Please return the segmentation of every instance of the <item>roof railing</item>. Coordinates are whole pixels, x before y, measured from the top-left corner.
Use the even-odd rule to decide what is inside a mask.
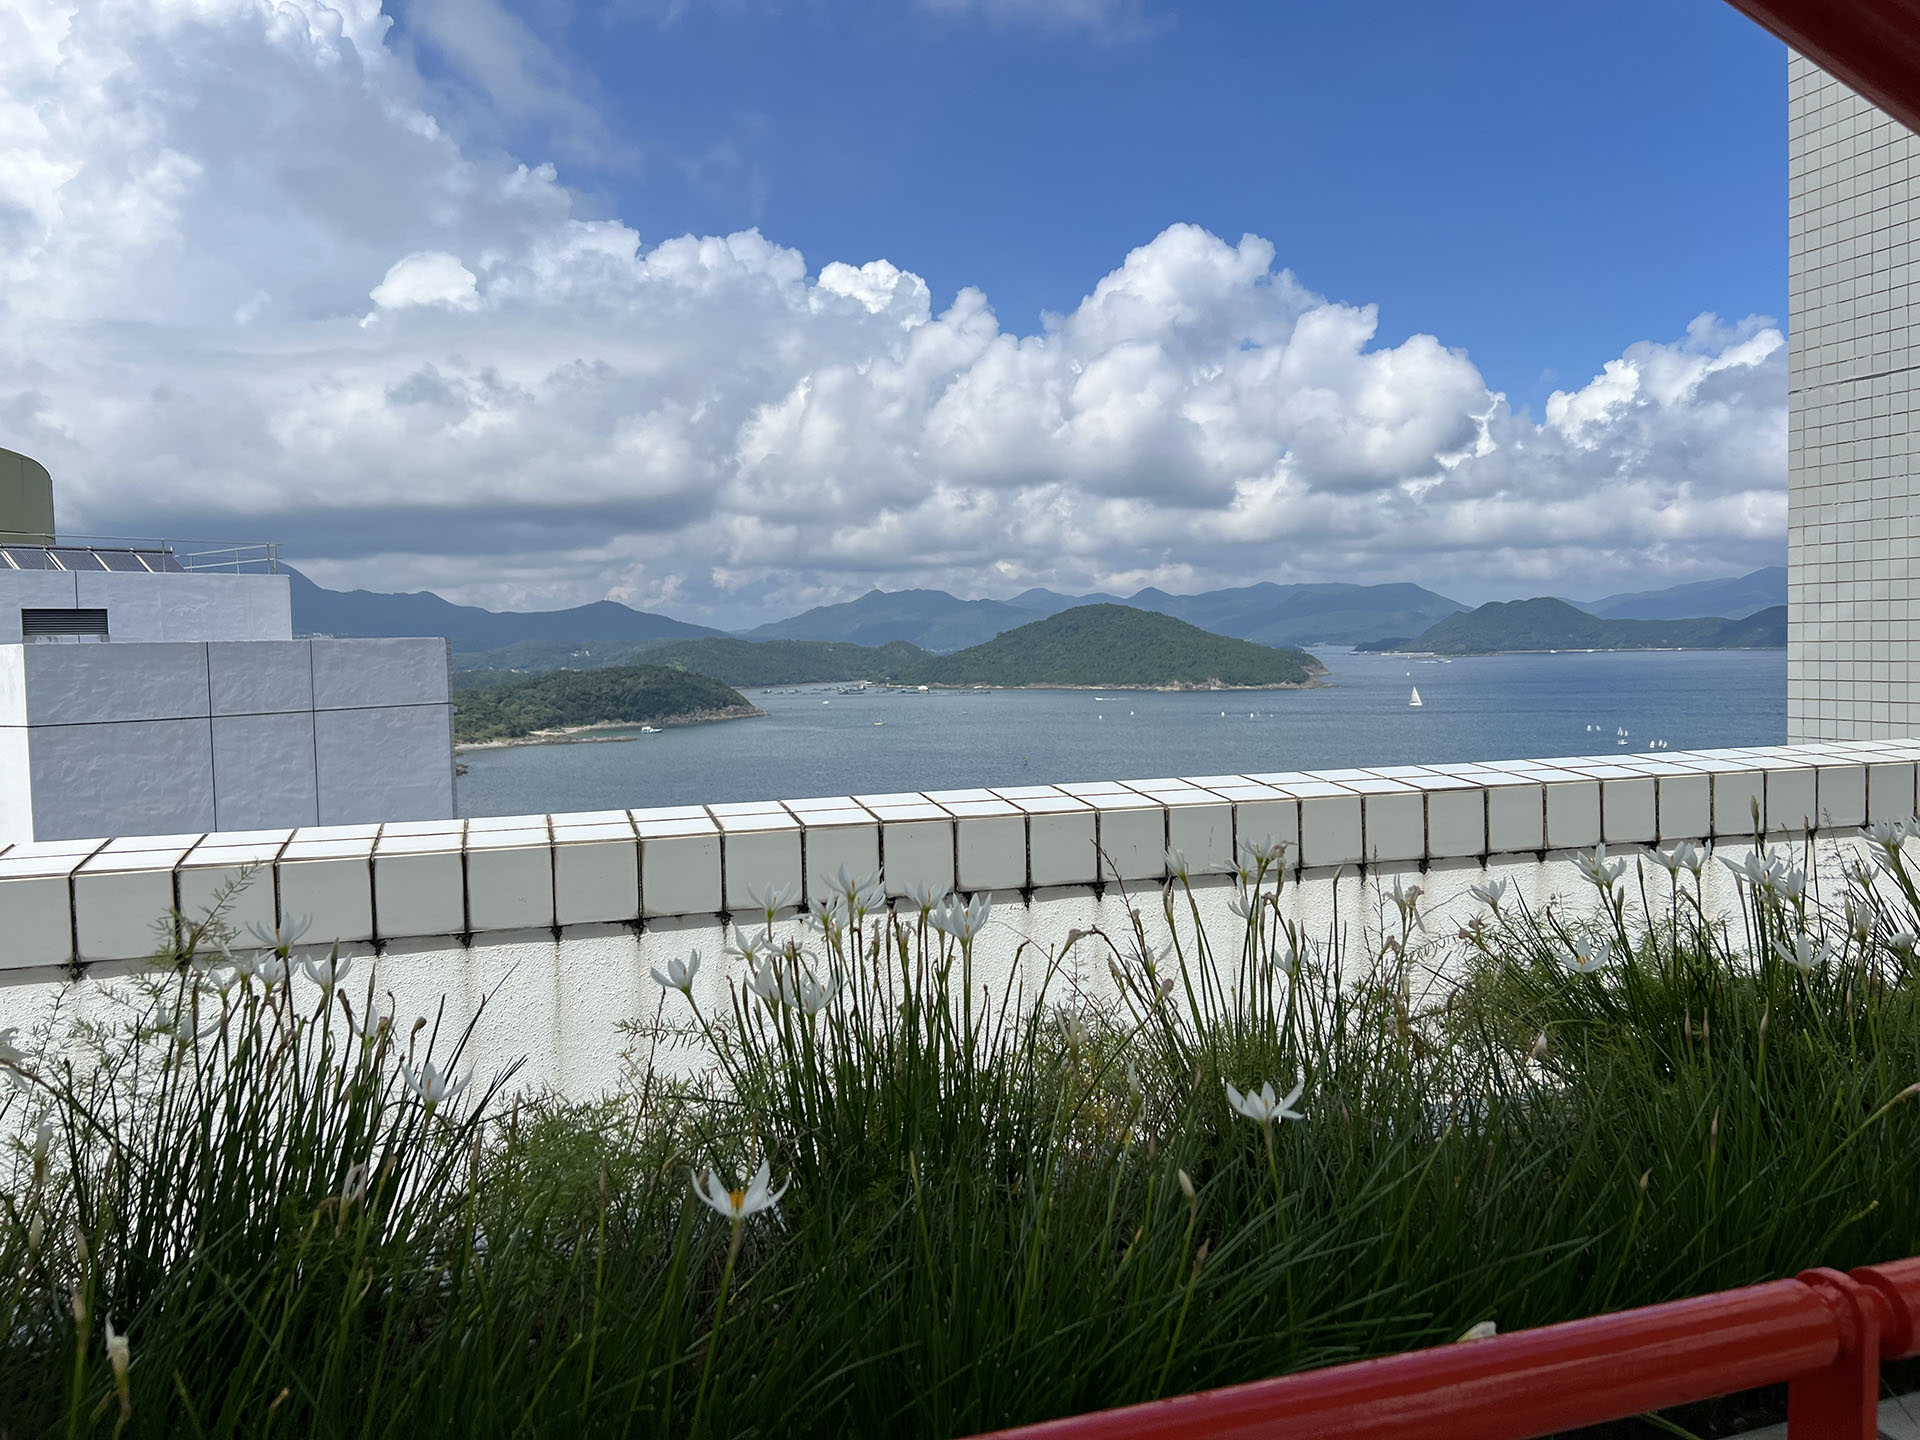
[[[0,573],[19,570],[142,573],[279,573],[279,546],[276,542],[186,539],[177,537],[140,537],[31,533],[0,530]]]
[[[1768,1385],[1787,1384],[1789,1440],[1872,1440],[1877,1433],[1880,1364],[1920,1352],[1920,1258],[1852,1270],[1811,1269],[1799,1277],[1576,1321],[995,1432],[993,1440],[1322,1440],[1526,1440],[1558,1431],[1624,1419]]]

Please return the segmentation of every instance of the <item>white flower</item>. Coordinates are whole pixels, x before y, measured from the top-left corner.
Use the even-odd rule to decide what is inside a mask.
[[[1301,970],[1302,958],[1298,948],[1290,944],[1284,953],[1277,957],[1278,963],[1282,971],[1290,977],[1298,978]]]
[[[965,944],[970,944],[986,925],[991,907],[987,894],[980,893],[964,903],[956,896],[951,896],[929,915],[929,922],[933,927]]]
[[[745,961],[751,966],[770,943],[761,932],[746,933],[736,925],[723,947],[723,954]]]
[[[1176,848],[1166,849],[1164,860],[1166,869],[1170,876],[1183,880],[1188,879],[1190,867],[1184,852]]]
[[[1676,865],[1689,871],[1697,878],[1712,857],[1712,847],[1710,843],[1704,847],[1699,846],[1688,840],[1681,840],[1674,845],[1671,854]]]
[[[1548,1034],[1543,1030],[1536,1037],[1531,1048],[1531,1057],[1536,1062],[1543,1062],[1547,1059],[1549,1052]]]
[[[1228,902],[1228,907],[1231,913],[1244,920],[1250,918],[1258,903],[1258,895],[1241,888]]]
[[[1907,838],[1915,832],[1912,820],[1876,821],[1863,832],[1866,837],[1890,853],[1897,854]]]
[[[1240,851],[1245,858],[1251,860],[1254,866],[1277,863],[1289,847],[1287,842],[1279,841],[1269,835],[1255,840],[1244,840],[1240,842]]]
[[[652,977],[665,989],[675,989],[690,996],[691,987],[700,967],[701,959],[699,951],[694,948],[685,960],[670,960],[664,973],[656,968],[651,971]]]
[[[470,1078],[454,1079],[450,1072],[442,1072],[430,1059],[424,1061],[418,1070],[402,1065],[402,1075],[407,1085],[430,1112],[456,1099],[469,1086]]]
[[[292,966],[288,960],[276,952],[266,952],[252,958],[248,966],[249,972],[269,989],[287,984],[290,979]]]
[[[848,914],[861,918],[884,905],[885,894],[881,871],[877,868],[863,877],[855,877],[843,863],[838,868],[832,882],[835,897],[843,897]]]
[[[842,988],[842,977],[832,974],[825,982],[817,981],[811,975],[802,978],[798,990],[798,1007],[810,1018],[816,1017],[830,1006]]]
[[[781,999],[781,991],[775,963],[770,960],[766,964],[757,966],[750,971],[745,982],[747,989],[770,1007]]]
[[[1793,935],[1790,941],[1784,938],[1776,939],[1772,947],[1774,955],[1783,962],[1803,972],[1808,972],[1820,966],[1828,958],[1827,947],[1822,943],[1816,942],[1804,933]]]
[[[28,1058],[15,1042],[14,1038],[18,1033],[18,1026],[9,1026],[0,1030],[0,1064],[17,1070],[23,1068]]]
[[[1609,891],[1624,875],[1626,864],[1625,860],[1607,861],[1605,843],[1596,846],[1591,856],[1583,857],[1579,863],[1587,879],[1602,891]]]
[[[932,911],[948,894],[947,888],[932,881],[916,881],[905,886],[905,898],[918,910],[923,914]]]
[[[325,956],[301,959],[297,962],[301,970],[311,982],[328,991],[332,991],[347,978],[353,964],[352,957],[342,957],[335,953]]]
[[[770,1191],[770,1169],[768,1161],[763,1159],[751,1182],[742,1188],[726,1189],[711,1169],[692,1175],[694,1193],[713,1210],[737,1225],[753,1215],[774,1207],[790,1187],[791,1179],[777,1191]]]
[[[1272,1082],[1265,1083],[1259,1091],[1243,1094],[1229,1081],[1225,1087],[1230,1104],[1239,1114],[1261,1125],[1292,1119],[1303,1121],[1308,1117],[1294,1108],[1304,1092],[1305,1084],[1304,1079],[1282,1100],[1276,1099],[1276,1093]]]
[[[117,1389],[120,1393],[124,1419],[127,1403],[128,1372],[131,1360],[129,1337],[116,1331],[110,1316],[105,1319],[105,1347]]]
[[[296,944],[311,928],[313,918],[309,915],[296,915],[290,914],[283,917],[278,925],[271,929],[256,922],[250,922],[246,929],[264,948],[284,952]]]
[[[1471,887],[1469,892],[1472,897],[1496,911],[1509,888],[1509,881],[1504,878],[1493,878]]]
[[[810,902],[806,919],[827,936],[836,936],[846,928],[850,921],[849,901],[844,893],[832,892],[824,897]]]
[[[768,923],[774,919],[778,911],[788,908],[792,905],[797,893],[795,887],[770,886],[763,892],[759,887],[749,884],[746,889],[749,910],[764,914]]]
[[[1611,942],[1603,941],[1596,945],[1574,942],[1571,955],[1562,958],[1562,964],[1572,972],[1583,975],[1597,974],[1611,967],[1615,962],[1614,948]]]

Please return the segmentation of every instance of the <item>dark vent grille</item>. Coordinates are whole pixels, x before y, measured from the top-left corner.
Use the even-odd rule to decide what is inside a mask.
[[[103,608],[68,608],[64,609],[22,609],[21,614],[23,636],[28,639],[50,637],[87,636],[107,637],[108,633],[108,611]]]

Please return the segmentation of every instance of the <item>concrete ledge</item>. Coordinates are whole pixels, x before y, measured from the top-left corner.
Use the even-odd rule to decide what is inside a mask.
[[[1195,876],[1230,872],[1238,846],[1271,839],[1287,843],[1286,868],[1326,876],[1357,866],[1415,874],[1439,863],[1529,857],[1609,845],[1753,840],[1756,828],[1774,839],[1913,815],[1920,741],[1862,741],[1715,751],[1104,782],[534,816],[0,846],[0,969],[137,958],[155,949],[155,923],[168,906],[203,911],[218,884],[246,877],[232,913],[254,923],[305,914],[309,943],[393,941],[605,923],[651,925],[749,908],[749,891],[785,890],[790,903],[826,895],[841,867],[860,875],[882,867],[892,896],[918,884],[1005,893],[1108,884],[1131,888],[1164,881],[1173,851]]]

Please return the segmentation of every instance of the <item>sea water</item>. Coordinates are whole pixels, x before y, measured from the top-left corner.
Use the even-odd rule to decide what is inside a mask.
[[[1531,654],[1428,660],[1317,651],[1329,671],[1325,685],[1299,690],[1160,693],[1120,690],[844,691],[834,685],[745,691],[766,717],[668,728],[657,733],[597,732],[627,738],[591,743],[541,744],[463,752],[456,797],[461,815],[504,815],[1078,781],[1643,752],[1656,740],[1673,750],[1780,743],[1785,739],[1785,651]],[[1416,685],[1424,704],[1407,703]]]

